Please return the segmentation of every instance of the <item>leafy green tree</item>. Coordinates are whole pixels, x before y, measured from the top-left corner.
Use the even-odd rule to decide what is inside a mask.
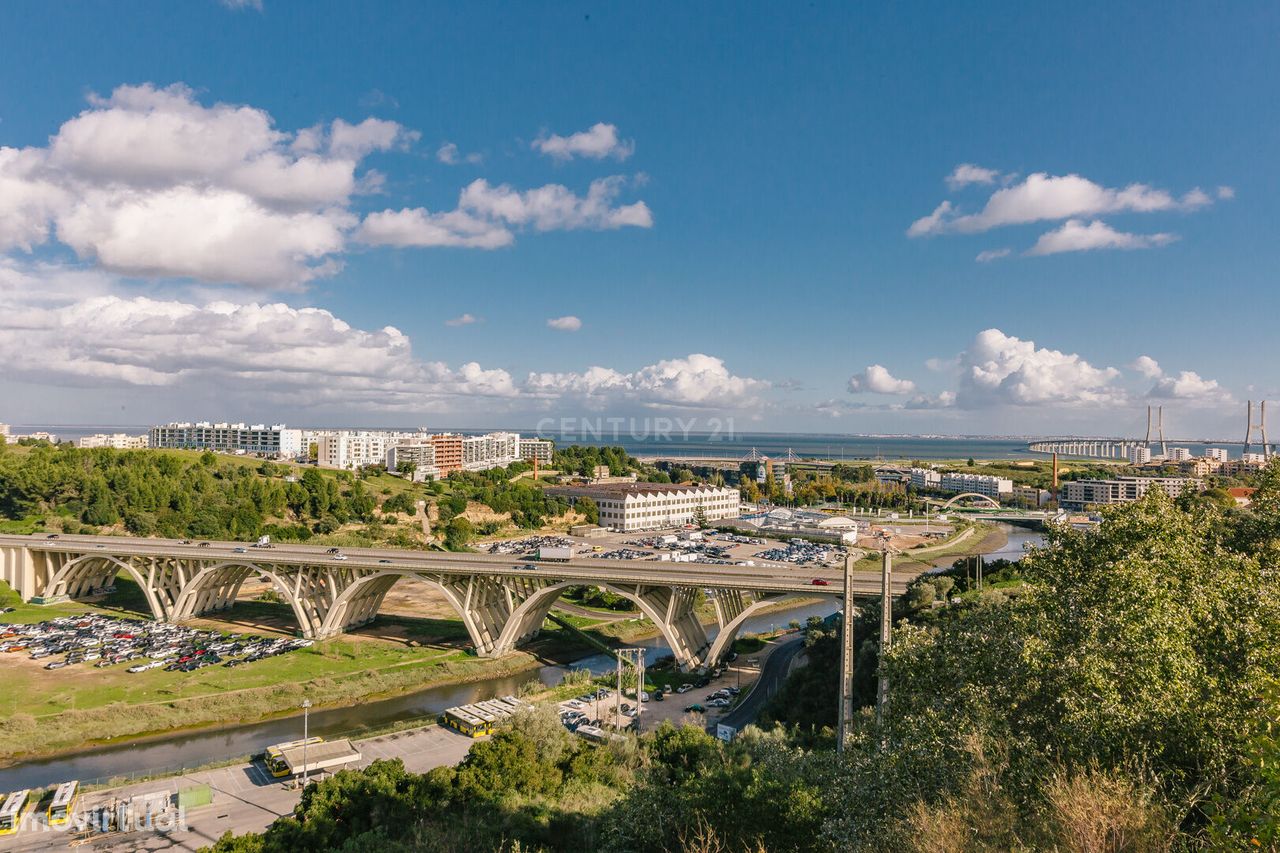
[[[589,497],[580,497],[575,505],[576,510],[584,515],[588,524],[599,524],[599,508],[595,501]]]

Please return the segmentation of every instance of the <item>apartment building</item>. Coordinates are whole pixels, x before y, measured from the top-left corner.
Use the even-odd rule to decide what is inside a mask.
[[[464,436],[462,440],[462,464],[464,470],[485,470],[496,467],[503,467],[521,460],[519,435],[511,432],[495,432],[476,436]]]
[[[1152,454],[1148,447],[1135,445],[1128,448],[1127,459],[1132,464],[1149,464],[1152,460]]]
[[[548,488],[547,492],[567,497],[572,504],[585,497],[593,500],[599,508],[599,526],[625,532],[672,527],[693,523],[700,510],[707,521],[738,517],[741,496],[736,488],[701,485],[676,485],[645,483],[611,483],[605,484]]]
[[[1194,458],[1192,452],[1189,448],[1180,447],[1169,448],[1167,458],[1168,461],[1180,463]]]
[[[267,426],[263,424],[247,425],[243,423],[175,422],[150,428],[149,445],[154,448],[210,450],[216,452],[257,455],[273,458],[295,458],[303,452],[301,429],[288,429],[284,424]]]
[[[942,475],[933,469],[919,468],[912,467],[909,471],[909,480],[911,487],[918,490],[931,489],[941,489]]]
[[[1228,450],[1221,448],[1205,448],[1203,457],[1210,460],[1221,463],[1227,462],[1229,458]]]
[[[440,473],[436,463],[435,445],[428,440],[423,440],[394,445],[388,448],[386,455],[386,465],[389,471],[397,471],[406,463],[413,466],[411,477],[416,481],[439,478]]]
[[[98,434],[81,437],[77,441],[77,448],[109,448],[121,450],[140,449],[147,449],[150,445],[150,436],[147,434],[132,436],[122,433]]]
[[[554,449],[554,442],[546,439],[532,439],[520,438],[519,443],[519,452],[520,458],[526,461],[536,461],[540,465],[551,465]]]
[[[1177,498],[1186,491],[1203,489],[1203,481],[1196,478],[1121,477],[1107,480],[1082,480],[1068,481],[1063,485],[1060,506],[1068,510],[1081,510],[1089,506],[1125,503],[1139,500],[1152,489],[1160,489],[1173,498]]]
[[[940,490],[956,493],[974,493],[995,499],[1011,494],[1013,490],[1013,484],[1011,479],[989,475],[958,472],[944,472],[941,476]]]
[[[436,465],[441,477],[446,477],[453,472],[463,470],[463,437],[459,434],[443,433],[430,436],[430,440],[435,449]]]

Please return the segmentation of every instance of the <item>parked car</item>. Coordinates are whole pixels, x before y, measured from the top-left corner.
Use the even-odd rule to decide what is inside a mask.
[[[698,703],[694,703],[685,707],[684,710],[687,713],[705,713],[705,707]]]
[[[693,684],[686,683],[681,685],[677,688],[675,692],[679,694],[683,694],[688,692],[693,689]]]

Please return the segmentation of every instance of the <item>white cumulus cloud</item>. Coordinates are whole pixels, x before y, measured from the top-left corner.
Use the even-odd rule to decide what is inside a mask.
[[[444,321],[445,325],[451,327],[459,327],[474,324],[480,321],[477,317],[469,313],[465,313],[457,317]]]
[[[1108,249],[1122,249],[1126,250],[1155,248],[1167,245],[1177,240],[1177,236],[1171,233],[1137,234],[1117,231],[1099,219],[1086,223],[1075,218],[1064,222],[1060,227],[1042,235],[1026,254],[1032,256],[1040,256],[1068,252]]]
[[[634,152],[634,141],[620,139],[616,125],[601,122],[597,123],[587,130],[571,134],[567,137],[553,134],[544,134],[532,143],[534,149],[557,160],[568,160],[577,157],[600,159],[611,157],[621,161],[626,159]]]
[[[994,191],[980,212],[963,215],[945,201],[930,214],[915,221],[908,230],[910,237],[946,233],[978,233],[1004,226],[1127,212],[1147,212],[1195,209],[1213,203],[1208,195],[1196,188],[1179,198],[1167,191],[1139,183],[1133,183],[1121,188],[1109,188],[1076,174],[1056,176],[1040,172],[1029,175],[1021,181]]]
[[[768,388],[769,382],[732,374],[721,358],[703,354],[692,354],[686,357],[664,360],[629,373],[603,367],[594,367],[582,372],[556,373],[531,373],[524,386],[532,394],[550,395],[556,398],[581,398],[584,402],[597,404],[631,402],[646,405],[666,405],[692,407],[740,407],[752,404],[754,395]]]
[[[576,332],[582,328],[582,322],[578,317],[570,315],[548,319],[545,324],[554,330]]]
[[[494,249],[513,244],[514,236],[506,226],[461,210],[432,213],[424,208],[386,210],[369,214],[355,233],[355,238],[364,244],[401,247],[457,247]]]
[[[464,163],[475,165],[483,161],[483,155],[477,152],[462,154],[457,144],[450,142],[444,142],[437,151],[436,156],[438,161],[446,165],[458,165]]]
[[[945,179],[948,187],[954,191],[972,184],[992,184],[999,178],[1000,174],[997,170],[985,168],[972,164],[961,164],[956,166],[950,175]]]
[[[1142,355],[1137,358],[1129,365],[1131,369],[1135,370],[1146,378],[1153,379],[1163,376],[1163,370],[1156,359],[1146,355]]]
[[[978,253],[974,260],[980,263],[988,263],[992,261],[1006,257],[1011,254],[1011,248],[1000,248],[998,249],[984,250]]]
[[[1215,380],[1204,378],[1194,371],[1182,371],[1175,375],[1164,376],[1158,379],[1147,396],[1154,398],[1186,401],[1192,403],[1206,404],[1232,402],[1232,395]]]
[[[915,383],[909,380],[895,378],[886,368],[878,364],[873,364],[851,377],[848,382],[848,390],[852,393],[862,393],[866,392],[884,394],[903,395],[912,393],[915,389]]]
[[[959,358],[960,381],[955,400],[958,406],[969,409],[998,405],[1035,406],[1044,405],[1101,405],[1122,402],[1126,396],[1123,390],[1113,385],[1120,372],[1112,367],[1096,368],[1080,356],[1037,346],[1033,341],[1020,339],[993,328],[979,333]]]

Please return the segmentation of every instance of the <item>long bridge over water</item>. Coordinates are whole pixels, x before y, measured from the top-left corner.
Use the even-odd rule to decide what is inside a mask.
[[[695,669],[719,661],[747,618],[766,606],[798,598],[844,595],[843,570],[764,562],[750,566],[591,559],[545,562],[504,555],[351,548],[342,550],[342,560],[322,547],[290,544],[259,548],[244,543],[120,537],[36,534],[31,536],[0,535],[0,577],[28,601],[50,603],[83,597],[109,584],[123,571],[138,583],[156,620],[177,622],[231,608],[244,582],[255,576],[270,581],[289,605],[304,637],[327,638],[373,621],[392,587],[403,580],[423,582],[439,590],[458,613],[479,656],[494,657],[508,653],[537,634],[554,603],[570,586],[597,585],[631,600],[659,628],[681,666]],[[712,640],[697,615],[697,590],[706,590],[714,603],[718,632]],[[881,596],[878,575],[857,580],[854,595],[869,598]],[[894,595],[905,591],[906,577],[895,582]]]

